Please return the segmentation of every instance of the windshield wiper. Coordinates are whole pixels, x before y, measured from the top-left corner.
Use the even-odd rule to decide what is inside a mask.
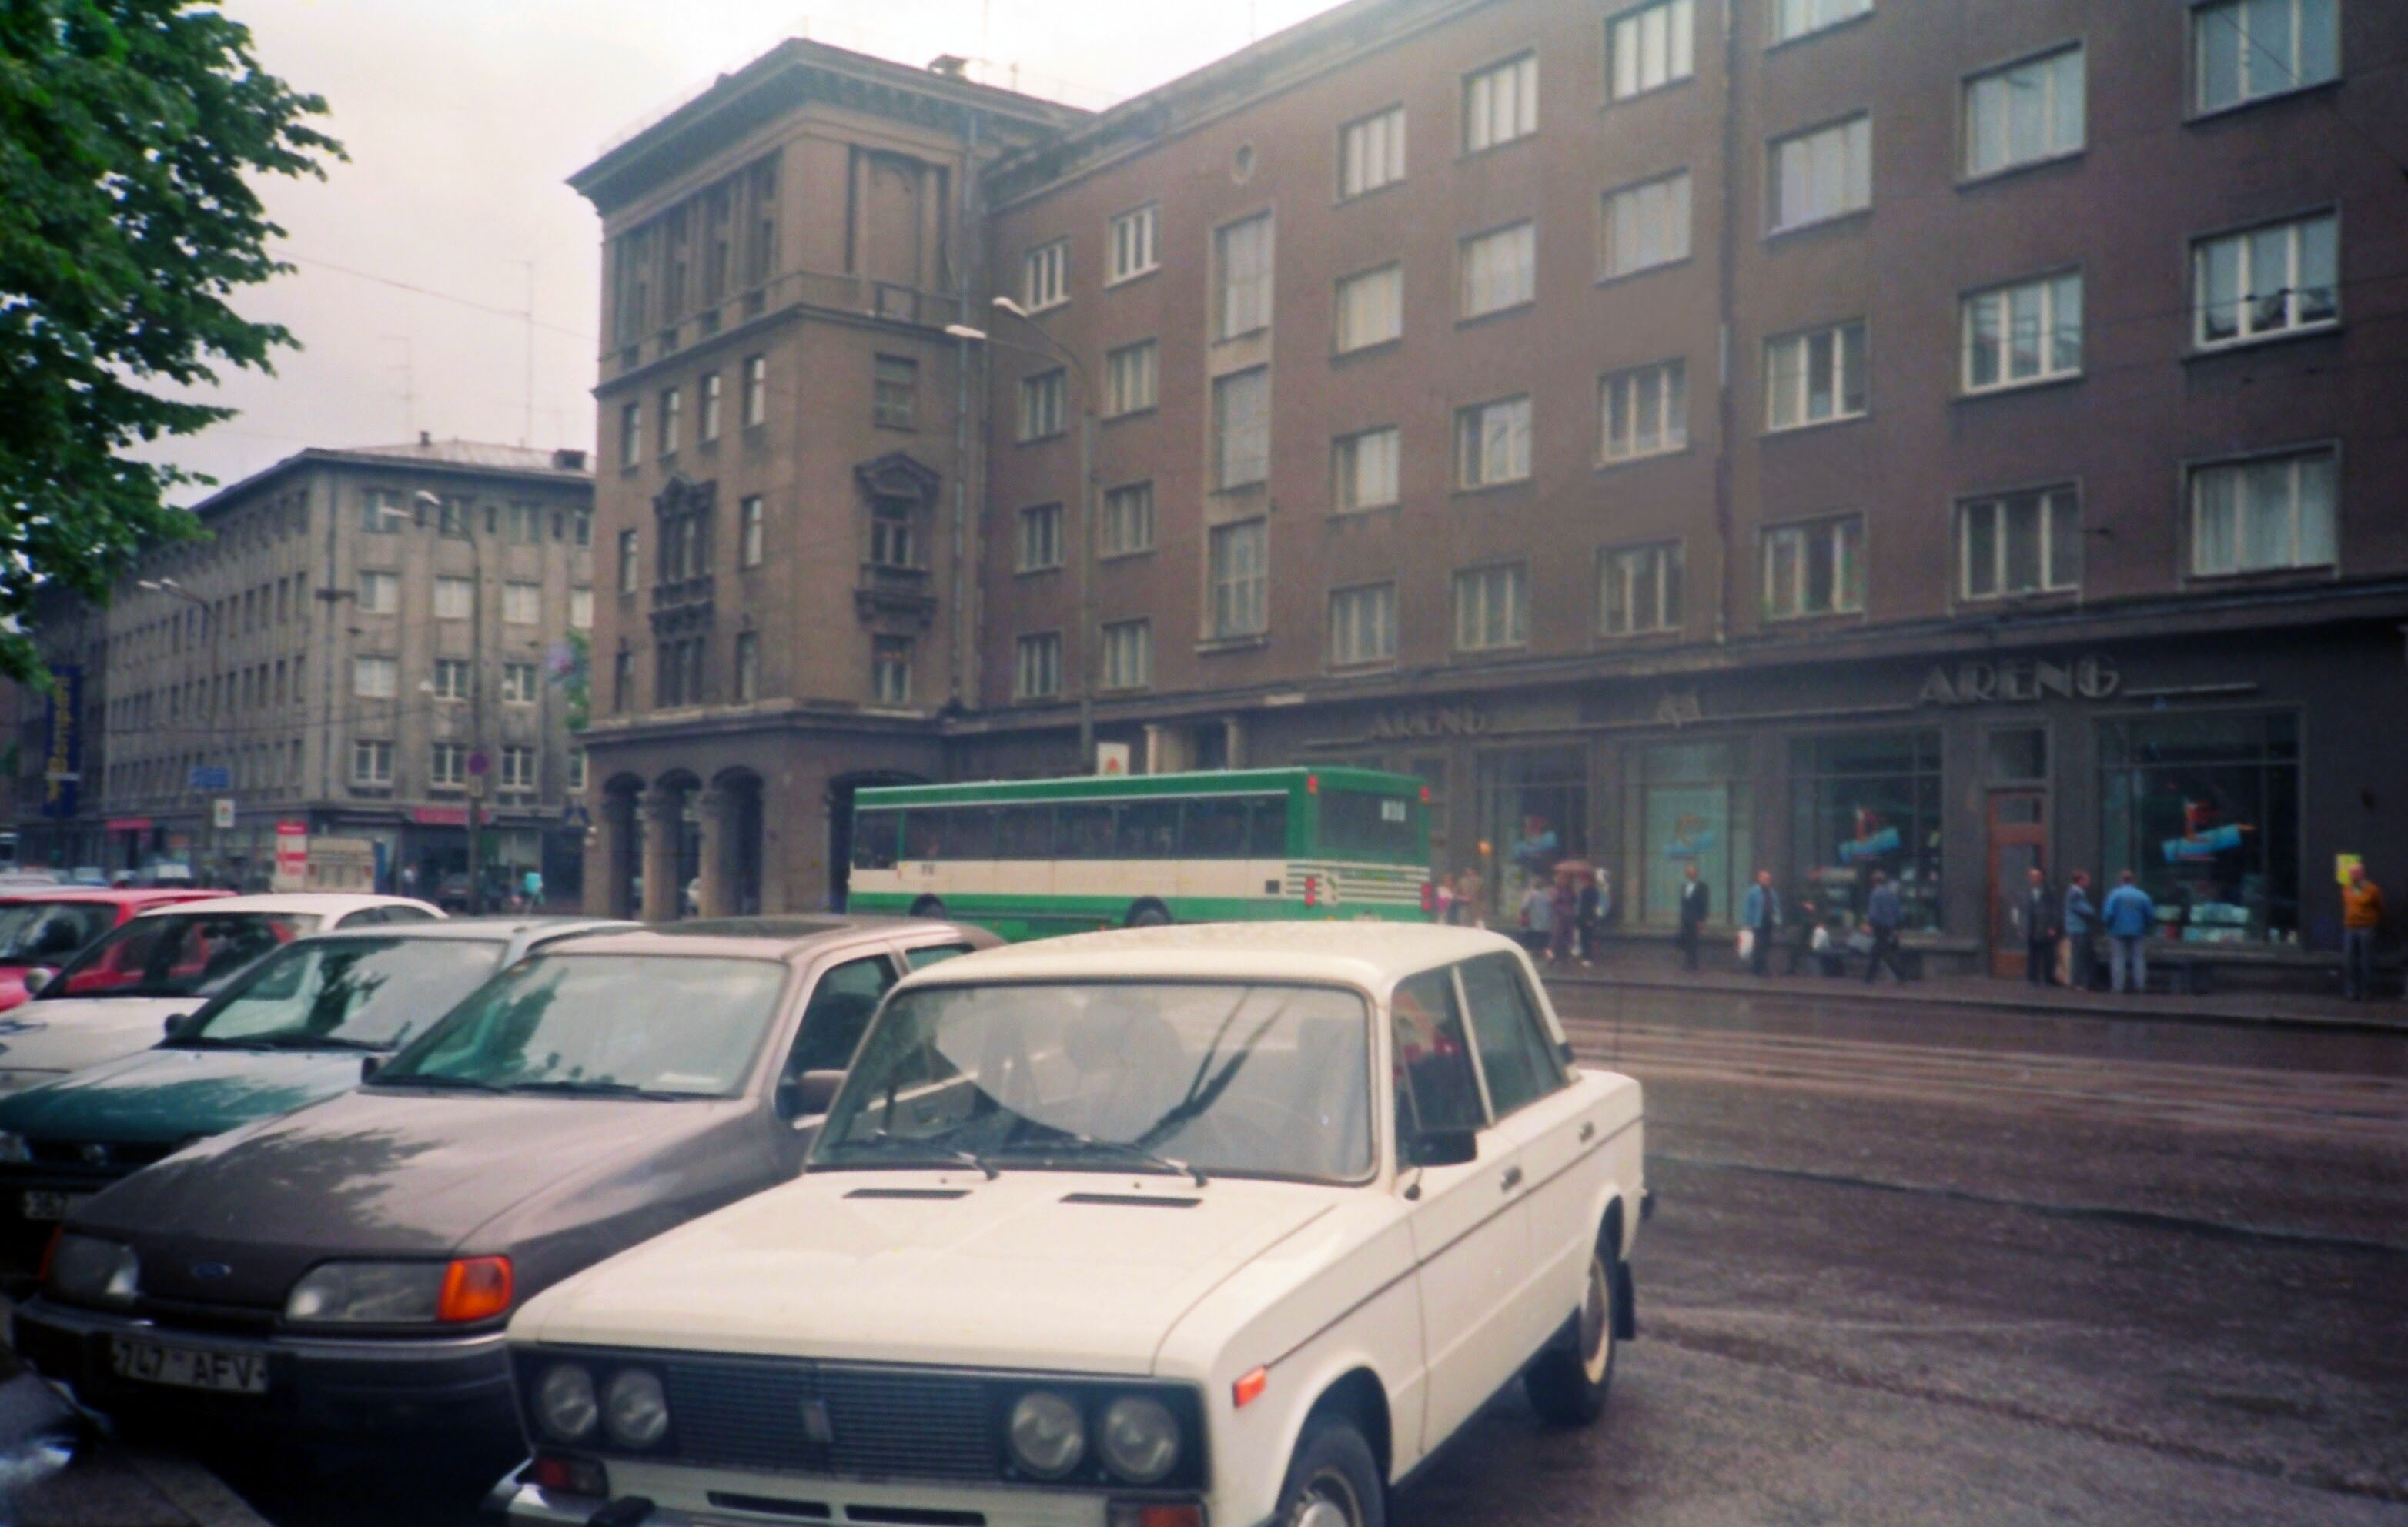
[[[1066,1135],[1061,1138],[1012,1148],[1015,1152],[1039,1157],[1053,1155],[1108,1155],[1151,1164],[1174,1175],[1189,1177],[1200,1188],[1210,1181],[1204,1170],[1191,1163],[1162,1154],[1139,1142],[1096,1139],[1082,1135]]]
[[[275,1049],[278,1046],[256,1039],[228,1039],[201,1035],[173,1036],[165,1040],[161,1048],[181,1048],[264,1052]]]
[[[334,1036],[301,1034],[265,1035],[259,1042],[259,1048],[279,1050],[331,1049],[359,1052],[383,1052],[392,1048],[386,1044]]]
[[[380,1073],[369,1079],[369,1084],[379,1086],[416,1086],[436,1089],[473,1090],[494,1094],[504,1094],[509,1090],[492,1082],[465,1076],[422,1072],[391,1074]]]
[[[827,1143],[823,1149],[828,1154],[850,1150],[908,1152],[921,1157],[926,1164],[945,1163],[966,1165],[981,1171],[990,1181],[1000,1176],[999,1170],[985,1159],[969,1151],[929,1142],[893,1135],[882,1130],[868,1135],[846,1138]]]
[[[663,1101],[673,1101],[690,1095],[647,1089],[633,1083],[603,1080],[560,1079],[538,1079],[512,1083],[495,1090],[513,1093],[544,1092],[581,1095],[636,1097]]]

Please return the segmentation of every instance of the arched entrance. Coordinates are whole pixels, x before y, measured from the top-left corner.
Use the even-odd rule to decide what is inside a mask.
[[[641,778],[622,774],[604,784],[599,829],[604,839],[605,915],[631,919],[640,915],[643,835],[638,804],[644,786]]]
[[[704,801],[704,894],[698,899],[707,915],[754,916],[762,911],[763,821],[763,786],[760,777],[747,769],[729,769],[714,778]]]
[[[656,892],[648,886],[648,916],[652,920],[670,921],[695,915],[701,871],[703,832],[699,810],[700,780],[689,772],[678,769],[656,778],[648,793],[649,828],[655,836],[647,864],[656,860],[666,874],[666,885]]]
[[[852,834],[853,796],[859,789],[867,787],[927,783],[924,777],[901,771],[860,771],[838,776],[829,782],[825,796],[829,816],[829,907],[840,911],[846,906],[853,848]]]

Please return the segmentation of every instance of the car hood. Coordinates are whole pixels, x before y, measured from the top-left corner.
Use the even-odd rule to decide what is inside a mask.
[[[1151,1372],[1158,1346],[1180,1317],[1233,1272],[1325,1214],[1351,1189],[1222,1177],[1200,1189],[1176,1177],[1009,1170],[990,1182],[972,1173],[821,1171],[737,1204],[591,1268],[532,1301],[511,1323],[514,1340],[865,1361],[948,1363],[1137,1375]]]
[[[165,1142],[218,1134],[262,1118],[272,1117],[354,1088],[361,1077],[361,1054],[351,1051],[253,1051],[163,1048],[144,1050],[0,1099],[0,1130],[39,1139]]]
[[[34,1001],[0,1017],[0,1070],[74,1070],[159,1044],[167,1018],[194,1011],[208,999],[189,994],[176,997],[83,997]]]
[[[435,1257],[514,1249],[504,1243],[466,1245],[480,1228],[538,1200],[585,1192],[602,1178],[623,1179],[630,1163],[668,1153],[752,1106],[750,1100],[660,1102],[355,1091],[319,1106],[200,1144],[112,1186],[76,1212],[75,1228],[124,1238],[143,1253],[146,1289],[159,1294],[241,1302],[254,1294],[275,1303],[305,1268],[329,1257]],[[199,1260],[232,1267],[229,1280],[181,1291],[152,1277],[154,1264],[169,1281]],[[590,1207],[597,1215],[617,1206],[605,1192]]]

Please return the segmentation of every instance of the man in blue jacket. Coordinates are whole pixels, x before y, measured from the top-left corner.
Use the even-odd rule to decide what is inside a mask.
[[[2089,896],[2090,880],[2086,871],[2075,871],[2071,877],[2064,900],[2061,920],[2071,951],[2070,981],[2074,990],[2089,991],[2095,982],[2097,953],[2094,942],[2099,915]]]
[[[1768,976],[1771,946],[1781,920],[1781,908],[1770,871],[1759,869],[1744,899],[1742,925],[1753,932],[1750,959],[1752,973],[1759,977]]]
[[[2155,906],[2146,892],[2135,883],[2133,872],[2128,869],[2120,873],[2118,885],[2107,897],[2100,913],[2111,946],[2112,988],[2119,993],[2128,989],[2142,993],[2146,992],[2146,963],[2145,940],[2155,921]]]
[[[1899,933],[1903,921],[1902,903],[1898,891],[1883,872],[1876,870],[1872,874],[1865,917],[1865,927],[1872,941],[1864,978],[1867,984],[1872,984],[1885,962],[1895,980],[1902,982],[1907,978],[1899,951]]]

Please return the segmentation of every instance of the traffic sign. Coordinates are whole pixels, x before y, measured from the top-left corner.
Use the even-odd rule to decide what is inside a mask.
[[[213,824],[216,829],[222,831],[234,829],[236,822],[236,801],[230,798],[219,798],[213,802]]]
[[[473,777],[480,777],[486,773],[490,765],[488,755],[480,750],[474,750],[468,756],[466,763],[467,773]]]
[[[222,792],[232,788],[232,772],[230,767],[220,765],[194,765],[189,768],[187,788],[195,792]]]

